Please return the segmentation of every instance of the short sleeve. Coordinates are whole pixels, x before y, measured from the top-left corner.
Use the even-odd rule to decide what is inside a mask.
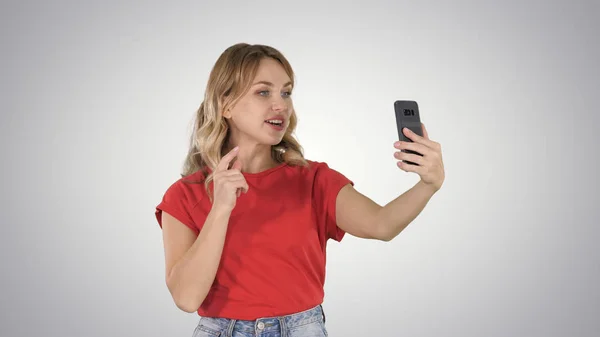
[[[164,212],[168,213],[198,234],[199,231],[194,222],[191,215],[191,209],[195,206],[196,202],[190,193],[185,187],[183,181],[179,180],[170,186],[165,193],[160,203],[155,207],[155,217],[160,227],[162,228],[162,213]]]
[[[320,212],[319,218],[322,223],[327,239],[333,239],[340,242],[345,234],[343,230],[338,227],[336,219],[336,202],[338,194],[343,187],[349,184],[354,186],[354,183],[341,173],[331,168],[325,163],[320,163],[315,176],[315,199],[317,202],[317,211]]]

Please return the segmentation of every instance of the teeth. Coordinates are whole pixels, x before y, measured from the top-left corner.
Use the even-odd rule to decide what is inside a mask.
[[[267,122],[271,124],[278,125],[280,125],[284,122],[281,120],[268,120]]]

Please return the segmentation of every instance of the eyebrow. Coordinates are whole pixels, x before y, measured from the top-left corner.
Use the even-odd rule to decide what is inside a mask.
[[[274,84],[268,81],[259,81],[253,84],[253,86],[260,84],[263,84],[269,86],[274,86]],[[285,83],[284,86],[285,87],[293,84],[292,83],[290,80],[289,82]]]

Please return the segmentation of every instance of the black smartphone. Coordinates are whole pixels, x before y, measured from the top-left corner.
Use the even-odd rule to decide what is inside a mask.
[[[418,105],[416,101],[400,100],[394,101],[394,107],[398,133],[400,141],[413,142],[403,134],[403,128],[408,128],[419,136],[423,136],[423,132]],[[403,152],[420,155],[419,153],[409,150],[401,150]],[[418,164],[408,161],[405,162],[412,165],[418,165]]]

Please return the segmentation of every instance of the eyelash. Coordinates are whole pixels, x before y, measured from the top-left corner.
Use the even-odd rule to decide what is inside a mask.
[[[292,93],[291,91],[288,91],[284,93],[287,93],[287,97],[289,97],[293,94]],[[260,94],[264,92],[268,92],[268,90],[261,90],[263,91],[259,91],[258,94],[262,96],[264,96]]]

